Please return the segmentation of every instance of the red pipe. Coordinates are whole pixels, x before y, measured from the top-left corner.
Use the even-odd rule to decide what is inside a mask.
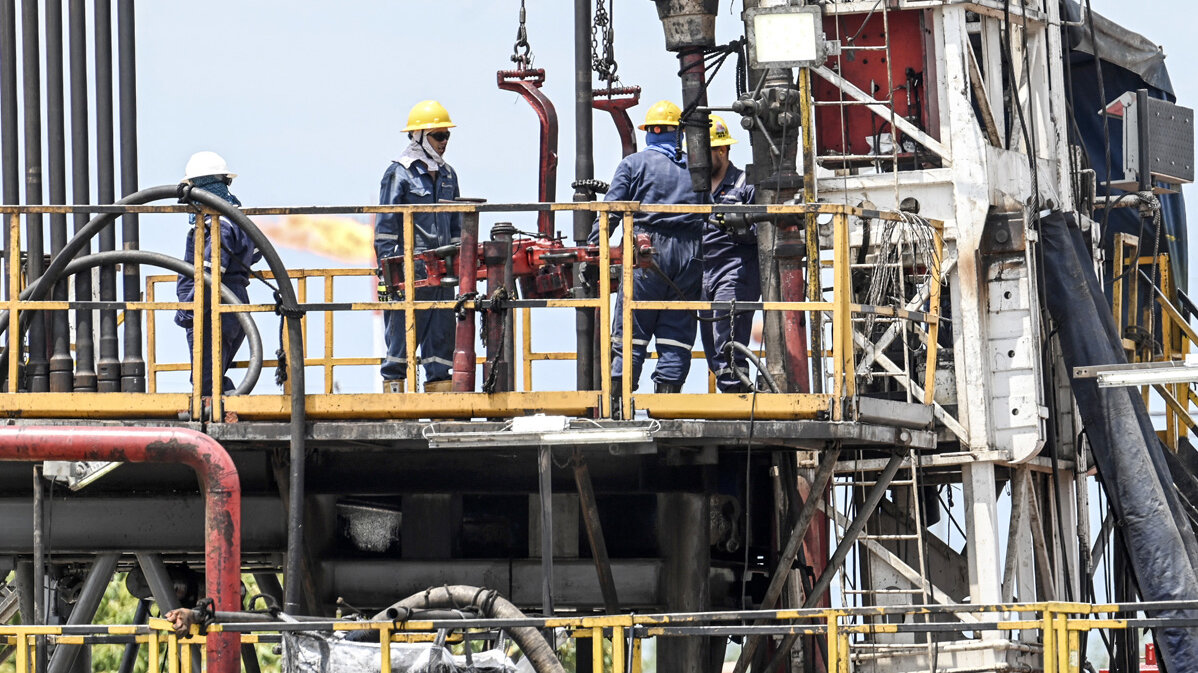
[[[47,460],[175,463],[189,465],[197,474],[205,500],[205,560],[206,584],[217,611],[240,611],[240,556],[241,491],[238,474],[230,457],[221,445],[209,436],[189,429],[140,427],[0,427],[0,461],[38,462]],[[210,633],[207,639],[207,670],[211,673],[239,673],[240,638],[237,633]]]
[[[622,152],[622,157],[626,157],[636,152],[637,148],[634,126],[628,114],[627,110],[639,103],[640,87],[620,87],[595,90],[592,105],[593,109],[609,112],[615,124],[621,142]]]
[[[785,339],[785,358],[784,363],[787,379],[786,392],[806,393],[811,391],[810,377],[808,371],[808,345],[805,321],[806,313],[797,311],[785,311],[782,316]],[[787,302],[801,302],[806,300],[805,269],[800,256],[792,253],[805,248],[800,229],[784,226],[777,229],[778,243],[777,248],[786,251],[785,255],[777,255],[780,280],[781,300]]]
[[[518,93],[527,101],[537,114],[540,125],[538,200],[543,203],[555,201],[558,157],[557,153],[558,141],[558,120],[554,106],[541,90],[545,77],[545,71],[541,69],[530,70],[523,69],[514,71],[500,71],[496,74],[499,89]],[[554,213],[542,210],[538,215],[538,230],[541,235],[550,239],[555,238]]]
[[[453,359],[452,388],[453,392],[474,392],[476,371],[475,328],[475,312],[467,309],[457,320],[455,334],[455,349]],[[463,214],[461,229],[461,251],[458,258],[459,293],[463,296],[474,295],[477,289],[477,272],[479,252],[478,239],[479,215],[477,211]]]

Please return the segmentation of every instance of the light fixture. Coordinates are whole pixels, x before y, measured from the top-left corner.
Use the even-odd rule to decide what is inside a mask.
[[[818,5],[784,5],[771,7],[759,7],[746,10],[743,15],[747,26],[750,65],[754,68],[785,68],[818,66],[826,60],[828,49],[822,28],[822,11]]]
[[[96,481],[121,465],[123,463],[117,462],[91,461],[44,461],[43,474],[46,478],[66,484],[73,491],[77,491]]]
[[[435,423],[425,427],[422,433],[431,448],[482,448],[524,446],[620,445],[623,449],[636,444],[652,449],[652,435],[661,425],[656,421],[627,426],[602,425],[586,419],[572,419],[562,416],[534,415],[514,418],[505,430],[484,432],[470,431],[456,431],[443,424]],[[577,422],[591,424],[578,427]]]
[[[1198,382],[1198,358],[1188,354],[1185,361],[1177,361],[1074,367],[1074,378],[1095,378],[1099,387],[1103,388],[1188,383]]]

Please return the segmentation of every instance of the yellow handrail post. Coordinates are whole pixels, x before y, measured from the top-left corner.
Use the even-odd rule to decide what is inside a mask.
[[[221,231],[220,215],[214,214],[212,218],[212,230],[215,236],[211,246],[211,302],[213,321],[211,330],[212,334],[212,405],[211,420],[216,423],[223,419],[223,411],[220,398],[227,392],[223,390],[223,321],[220,290],[223,282]]]
[[[849,260],[848,217],[842,214],[836,214],[833,220],[834,235],[833,239],[834,273],[833,345],[834,353],[834,407],[833,420],[844,420],[844,401],[855,393],[855,364],[853,355],[851,290],[852,291]]]
[[[611,267],[609,213],[601,212],[598,219],[600,231],[599,246],[600,258],[599,281],[599,307],[597,313],[600,326],[598,332],[600,336],[600,394],[601,417],[608,418],[612,417],[611,400],[613,392],[611,388],[612,345],[611,332],[612,327],[611,304]]]
[[[613,673],[622,673],[625,669],[625,651],[624,628],[616,625],[612,630],[612,669]]]
[[[1053,609],[1049,606],[1044,607],[1042,621],[1043,643],[1043,673],[1057,673],[1057,669],[1055,617]]]
[[[642,661],[642,639],[634,636],[631,654],[632,662],[632,673],[642,673],[643,664]]]
[[[192,332],[193,336],[191,376],[192,380],[191,413],[192,419],[197,420],[202,419],[202,385],[204,349],[205,318],[203,309],[204,303],[204,265],[205,215],[200,212],[195,219],[193,243],[194,249],[193,271]]]
[[[929,325],[928,326],[927,357],[924,387],[924,405],[930,405],[934,403],[935,387],[935,379],[938,363],[938,344],[940,320],[942,278],[941,273],[944,242],[942,225],[935,228],[934,243],[935,249],[934,268],[929,270],[931,286],[930,286],[928,314]]]
[[[602,627],[594,627],[592,630],[592,671],[596,673],[602,673],[604,670],[603,647],[604,637]]]
[[[826,666],[826,670],[830,673],[834,671],[839,672],[841,669],[841,657],[843,656],[840,650],[841,640],[839,636],[838,622],[838,618],[835,612],[828,612],[826,616],[827,630],[825,636],[827,657]]]
[[[147,641],[148,651],[147,670],[152,672],[162,670],[159,663],[160,653],[160,639],[161,633],[151,629]]]
[[[333,364],[334,348],[334,315],[332,311],[323,311],[324,335],[324,354],[325,358],[324,375],[324,386],[326,394],[332,394],[334,390]],[[334,275],[329,275],[322,278],[324,302],[332,304],[334,298]]]
[[[29,673],[29,648],[28,635],[22,631],[18,630],[16,635],[15,670],[16,673]],[[13,297],[17,294],[14,288]]]
[[[415,393],[418,374],[418,360],[416,356],[416,325],[414,255],[414,213],[408,210],[403,212],[403,220],[404,290],[403,294],[404,336],[406,346],[405,365],[408,392]]]
[[[8,340],[8,392],[13,393],[18,392],[18,366],[20,359],[20,345],[19,314],[18,301],[21,288],[19,254],[14,255],[10,254],[8,270],[9,274],[8,283],[9,293],[8,306],[10,322],[7,332]],[[10,217],[9,242],[9,251],[20,251],[20,215],[15,213]]]
[[[633,273],[635,266],[635,255],[634,250],[635,234],[632,212],[624,212],[622,238],[623,242],[622,279],[621,293],[623,297],[621,342],[622,362],[621,380],[622,384],[621,397],[621,414],[627,418],[632,418],[631,397],[634,384],[632,380],[632,332],[633,316],[632,305],[635,301]]]
[[[381,673],[391,673],[392,662],[391,661],[391,630],[390,626],[383,626],[379,629],[380,636]]]
[[[168,637],[168,673],[179,673],[179,644],[177,635],[171,633]]]

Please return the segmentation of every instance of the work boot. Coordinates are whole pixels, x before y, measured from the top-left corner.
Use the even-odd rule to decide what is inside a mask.
[[[406,379],[383,379],[383,393],[403,393],[406,389],[405,385],[406,383]]]
[[[682,383],[655,382],[654,392],[660,394],[664,394],[681,393]]]
[[[431,381],[427,381],[424,386],[424,392],[452,392],[452,379],[442,379],[444,380]]]

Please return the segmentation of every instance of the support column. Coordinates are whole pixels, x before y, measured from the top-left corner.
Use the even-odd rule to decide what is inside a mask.
[[[1001,603],[1001,563],[999,553],[999,532],[997,515],[995,473],[994,464],[990,462],[980,462],[962,466],[962,478],[966,511],[965,520],[968,542],[966,546],[970,592],[970,602],[976,605]],[[985,641],[1002,637],[998,632],[988,631],[982,636]]]
[[[662,596],[667,612],[683,612],[702,611],[710,608],[709,574],[710,570],[709,519],[708,499],[704,494],[681,493],[667,493],[658,496],[657,528],[660,553],[663,559],[662,578]],[[703,672],[708,662],[708,641],[703,638],[661,638],[658,647],[658,670]]]

